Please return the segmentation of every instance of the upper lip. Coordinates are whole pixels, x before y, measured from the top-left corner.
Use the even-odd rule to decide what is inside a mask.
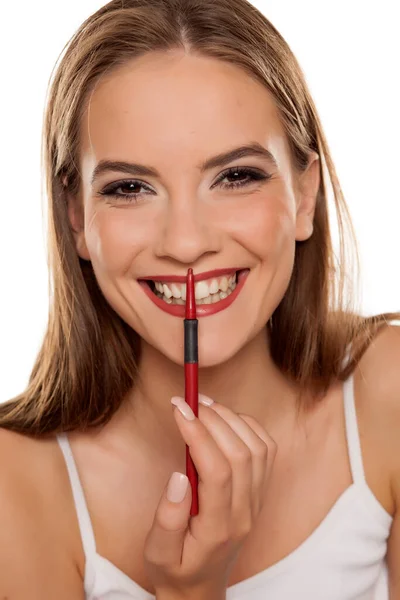
[[[207,271],[202,273],[194,274],[194,280],[195,282],[204,280],[225,275],[230,275],[240,270],[240,268],[224,268]],[[147,280],[165,282],[169,282],[186,283],[187,275],[155,275],[153,276],[147,276],[139,278],[139,280]]]

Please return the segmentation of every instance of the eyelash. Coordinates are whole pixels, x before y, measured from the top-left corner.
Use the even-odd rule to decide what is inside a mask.
[[[250,180],[230,183],[222,186],[225,189],[233,189],[247,186],[256,181],[260,181],[269,180],[272,176],[269,174],[253,169],[246,167],[233,167],[221,174],[221,175],[214,185],[216,185],[227,177],[236,173],[243,176],[244,175],[251,178]],[[139,180],[131,179],[133,180],[125,180],[111,184],[98,193],[102,196],[106,196],[112,198],[122,199],[129,203],[136,203],[138,198],[143,193],[119,194],[115,193],[116,190],[128,184],[138,184],[149,191],[152,191],[147,185]]]

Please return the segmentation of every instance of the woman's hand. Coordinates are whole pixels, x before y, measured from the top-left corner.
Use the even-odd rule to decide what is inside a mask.
[[[191,489],[189,483],[183,498],[180,502],[178,489],[173,501],[168,500],[166,488],[157,508],[153,524],[145,543],[144,556],[146,569],[156,591],[162,596],[180,599],[202,597],[224,597],[229,576],[241,545],[253,527],[262,507],[266,486],[276,453],[276,444],[259,423],[250,416],[235,413],[225,406],[214,402],[210,407],[200,405],[207,398],[199,394],[199,419],[186,420],[178,408],[195,415],[182,398],[172,398],[172,402],[177,404],[174,415],[184,441],[190,448],[190,453],[198,473],[199,514],[190,519]],[[175,482],[188,483],[186,476],[175,473]]]

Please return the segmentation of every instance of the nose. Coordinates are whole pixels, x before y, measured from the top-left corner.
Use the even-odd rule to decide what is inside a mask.
[[[193,264],[206,253],[215,253],[221,250],[221,234],[213,223],[212,212],[209,208],[197,202],[191,201],[186,199],[186,201],[171,202],[161,220],[154,252],[158,258],[168,257],[180,263]]]

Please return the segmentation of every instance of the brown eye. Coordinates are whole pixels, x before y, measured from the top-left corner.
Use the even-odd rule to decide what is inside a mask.
[[[240,167],[233,167],[221,174],[220,178],[217,180],[216,185],[225,179],[233,179],[232,183],[224,184],[221,187],[229,189],[239,187],[243,187],[252,183],[256,181],[262,181],[270,179],[271,175],[258,170],[248,168]]]
[[[141,188],[152,191],[145,183],[139,180],[126,180],[124,181],[116,182],[108,186],[100,192],[100,195],[105,196],[111,197],[117,199],[121,199],[126,202],[137,203],[138,197],[143,195],[143,192],[134,191],[135,189],[137,190]],[[121,193],[117,193],[118,191],[123,189],[126,191]]]

